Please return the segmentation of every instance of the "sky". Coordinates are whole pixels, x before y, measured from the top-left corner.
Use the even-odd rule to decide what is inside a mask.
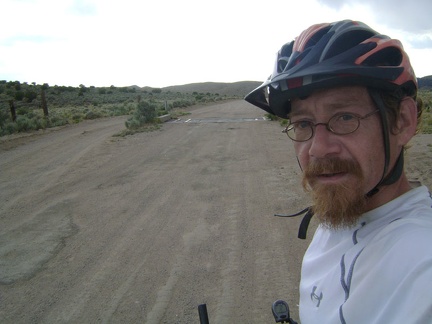
[[[266,1],[248,0],[14,0],[0,0],[1,15],[0,24],[0,80],[67,86],[142,86],[161,87],[200,82],[264,81],[272,72],[275,55],[282,45],[289,42],[312,24],[349,19],[360,20],[379,32],[401,40],[418,77],[432,75],[432,0],[426,0],[270,0]]]

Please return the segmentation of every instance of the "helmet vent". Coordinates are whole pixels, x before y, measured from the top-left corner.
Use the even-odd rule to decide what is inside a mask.
[[[284,70],[287,64],[292,53],[293,45],[294,42],[290,42],[292,43],[286,44],[284,45],[280,51],[280,53],[277,64],[277,72],[280,73]]]
[[[310,38],[307,42],[304,48],[305,49],[306,49],[315,45],[316,45],[323,36],[328,33],[328,32],[331,28],[331,26],[326,27],[328,28],[324,28],[320,30],[319,30],[314,34]]]
[[[371,66],[399,66],[402,62],[402,54],[398,48],[394,47],[387,47],[373,54],[363,61],[362,65]]]
[[[361,43],[367,39],[375,35],[371,30],[357,29],[359,30],[351,30],[342,34],[327,45],[327,49],[323,51],[323,55],[322,56],[323,60],[328,59],[342,53],[352,49],[352,48]]]
[[[294,42],[290,42],[290,43],[284,45],[281,50],[281,57],[290,57],[292,53],[293,47]]]

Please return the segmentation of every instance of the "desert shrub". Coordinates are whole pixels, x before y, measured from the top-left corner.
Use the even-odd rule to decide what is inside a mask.
[[[45,117],[35,115],[35,116],[31,118],[31,124],[32,128],[30,129],[35,130],[44,129],[48,127],[49,127],[49,122],[47,118]]]
[[[122,105],[114,105],[110,107],[111,114],[109,115],[114,116],[118,116],[129,115],[135,108],[135,106],[133,104],[129,103],[125,103]]]
[[[30,103],[35,99],[37,98],[37,93],[34,91],[30,90],[26,90],[25,95],[26,101]]]
[[[156,115],[157,117],[166,115],[168,113],[166,109],[163,107],[164,108],[160,107],[156,112]],[[159,122],[159,119],[157,119],[152,122]]]
[[[23,110],[18,110],[17,113],[19,115],[23,115],[30,119],[36,118],[38,116],[36,112],[34,110],[30,110],[26,112],[21,111]]]
[[[78,123],[84,119],[84,115],[81,113],[74,113],[72,116],[72,120],[74,123]]]
[[[172,107],[175,108],[183,108],[194,105],[195,103],[195,102],[191,100],[181,99],[179,100],[174,100],[172,104]]]
[[[101,113],[98,111],[90,111],[86,112],[86,113],[84,117],[84,119],[95,119],[103,117],[102,113]]]
[[[422,123],[420,131],[424,134],[432,134],[432,113],[428,112],[429,111],[424,111],[422,117]]]
[[[266,116],[265,117],[270,120],[275,121],[273,120],[277,120],[279,119],[276,115],[268,113],[264,115]]]
[[[1,126],[7,122],[10,121],[10,113],[5,109],[0,109],[0,126]]]
[[[140,127],[146,123],[149,123],[154,122],[157,116],[157,106],[155,103],[151,103],[147,101],[141,101],[137,106],[133,116],[126,121],[126,127],[130,129],[132,129]]]
[[[24,97],[25,96],[23,91],[16,91],[14,96],[15,100],[20,101],[22,101]]]
[[[19,131],[17,129],[17,124],[13,122],[9,121],[0,126],[0,136],[12,134]]]
[[[16,127],[19,132],[23,131],[27,131],[35,129],[35,124],[33,120],[25,116],[17,116],[16,123]]]
[[[136,119],[132,117],[128,119],[125,123],[126,128],[131,129],[136,129],[140,127],[141,125],[139,121],[139,120]]]
[[[147,101],[142,101],[137,105],[137,109],[135,115],[140,120],[144,123],[148,122],[152,122],[156,117],[156,110],[157,106],[153,103],[151,103]]]
[[[59,115],[49,116],[48,120],[50,127],[56,127],[65,125],[70,123],[69,122],[68,119],[62,116]]]

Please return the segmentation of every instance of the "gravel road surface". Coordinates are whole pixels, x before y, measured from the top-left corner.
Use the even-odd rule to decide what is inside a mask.
[[[191,113],[174,122],[165,123],[160,130],[121,138],[111,136],[124,128],[125,117],[95,120],[23,137],[1,139],[0,151],[0,323],[199,323],[197,305],[206,302],[211,323],[272,323],[271,303],[281,297],[289,302],[293,315],[297,317],[298,285],[301,259],[308,242],[296,239],[299,220],[273,217],[274,213],[296,212],[309,204],[299,185],[299,172],[291,144],[281,130],[279,123],[264,120],[262,111],[240,100],[191,109]]]

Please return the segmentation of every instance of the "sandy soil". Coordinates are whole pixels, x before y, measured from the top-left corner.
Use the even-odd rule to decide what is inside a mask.
[[[278,123],[263,120],[261,111],[242,101],[191,109],[191,114],[176,122],[163,124],[162,130],[121,138],[111,136],[124,128],[124,118],[101,119],[25,136],[11,136],[0,141],[0,323],[93,323],[97,322],[198,323],[197,305],[206,302],[211,323],[273,323],[270,304],[279,297],[288,301],[296,319],[300,262],[308,242],[296,239],[299,220],[272,217],[274,213],[296,212],[309,204],[299,185],[299,172],[292,147]],[[431,135],[422,135],[415,140],[407,159],[407,169],[411,178],[431,186]]]

